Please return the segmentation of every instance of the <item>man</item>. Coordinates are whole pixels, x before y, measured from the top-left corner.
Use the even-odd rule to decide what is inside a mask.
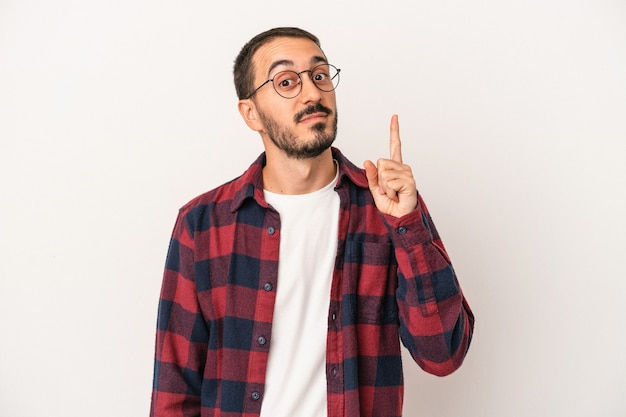
[[[365,163],[362,171],[332,147],[337,127],[336,89],[340,72],[328,62],[316,36],[297,28],[276,28],[257,35],[244,46],[235,62],[234,75],[241,116],[249,127],[260,134],[265,151],[242,176],[192,200],[180,210],[170,243],[159,309],[151,416],[253,416],[274,417],[401,416],[403,391],[400,339],[423,370],[437,375],[448,375],[460,366],[469,347],[474,321],[441,241],[415,185],[411,170],[402,160],[397,116],[392,117],[390,133],[390,158]]]

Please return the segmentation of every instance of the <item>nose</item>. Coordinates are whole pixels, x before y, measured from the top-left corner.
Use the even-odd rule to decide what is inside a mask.
[[[312,76],[311,72],[307,72],[299,75],[302,83],[301,89],[300,98],[303,103],[312,102],[318,102],[321,100],[323,92],[316,86],[311,77]]]

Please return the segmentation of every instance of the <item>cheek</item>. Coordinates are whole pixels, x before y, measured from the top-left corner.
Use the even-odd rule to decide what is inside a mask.
[[[281,125],[292,120],[295,113],[293,100],[284,99],[280,97],[272,90],[273,95],[276,96],[269,100],[264,100],[263,104],[257,108],[266,116],[265,117],[270,119]]]
[[[326,100],[322,102],[322,104],[331,109],[336,115],[337,111],[336,96],[333,91],[332,96],[329,96]]]

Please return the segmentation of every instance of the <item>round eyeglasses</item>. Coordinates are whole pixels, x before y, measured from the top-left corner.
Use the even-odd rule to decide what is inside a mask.
[[[340,78],[339,74],[341,70],[330,64],[322,64],[316,66],[309,70],[298,72],[287,70],[276,73],[272,79],[268,79],[258,87],[250,94],[245,99],[251,98],[260,88],[271,82],[276,92],[282,97],[288,99],[292,99],[299,95],[302,89],[302,81],[301,74],[308,73],[312,81],[319,90],[326,92],[332,91],[338,86]]]

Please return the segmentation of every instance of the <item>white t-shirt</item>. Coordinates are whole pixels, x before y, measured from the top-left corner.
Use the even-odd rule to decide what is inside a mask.
[[[339,208],[339,196],[334,190],[337,178],[321,190],[302,195],[282,195],[265,191],[265,200],[279,212],[281,220],[281,235],[277,291],[273,322],[265,391],[261,412],[261,417],[325,417],[327,412],[326,347],[331,283],[337,247]]]

